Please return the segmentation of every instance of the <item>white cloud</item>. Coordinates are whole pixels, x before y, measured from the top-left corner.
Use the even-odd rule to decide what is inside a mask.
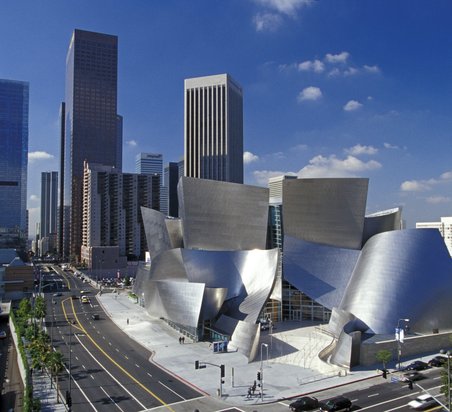
[[[255,171],[254,170],[253,175],[257,184],[263,186],[267,186],[269,178],[276,177],[284,175],[296,175],[295,173],[291,172],[278,171],[264,170],[258,170],[260,171]]]
[[[39,196],[32,194],[31,196],[30,194],[29,200],[32,201],[38,201],[40,200]]]
[[[298,151],[304,151],[308,149],[308,145],[304,144],[299,144],[291,148],[291,150]]]
[[[368,96],[367,99],[367,100],[372,101],[373,99],[373,97],[372,96]]]
[[[136,140],[129,140],[125,142],[127,143],[126,144],[131,147],[136,147],[138,144]]]
[[[373,155],[378,153],[378,149],[372,146],[367,146],[359,144],[356,145],[344,151],[347,152],[345,153],[355,156],[357,156],[365,154],[368,155]]]
[[[243,155],[243,160],[245,165],[259,160],[259,157],[251,152],[245,151]]]
[[[331,77],[337,77],[341,75],[341,71],[337,68],[335,68],[330,71],[329,70],[328,76]]]
[[[447,171],[449,172],[445,172],[439,176],[443,180],[452,180],[452,171]]]
[[[452,200],[452,198],[443,196],[432,196],[426,198],[426,202],[432,204],[450,203]]]
[[[301,71],[313,71],[317,73],[320,73],[324,71],[325,67],[324,63],[319,60],[315,60],[311,61],[308,60],[303,62],[298,65],[298,70]]]
[[[280,15],[272,13],[258,13],[253,17],[253,21],[256,31],[260,32],[261,31],[276,31],[282,24],[282,19]]]
[[[53,157],[55,156],[44,151],[36,151],[34,152],[29,152],[28,155],[28,161],[31,162],[42,160],[47,160],[55,158]]]
[[[396,145],[393,145],[389,143],[385,142],[384,145],[385,148],[387,149],[391,149],[396,150],[394,149],[398,149],[400,148]]]
[[[343,73],[344,76],[350,76],[357,75],[359,72],[359,70],[353,67],[348,67]]]
[[[329,54],[331,53],[326,54],[325,59],[327,62],[332,63],[345,63],[350,55],[348,52],[344,51],[338,54]]]
[[[367,65],[364,65],[363,67],[365,71],[370,73],[377,74],[381,72],[380,68],[376,65],[371,66]]]
[[[425,181],[409,180],[410,181],[406,181],[401,184],[401,190],[405,192],[415,192],[426,191],[431,189],[431,187],[429,183]]]
[[[299,93],[298,98],[297,98],[299,102],[306,101],[314,101],[318,100],[322,97],[322,93],[320,89],[317,87],[311,86],[304,89]]]
[[[355,100],[350,100],[343,106],[343,110],[346,111],[350,112],[351,111],[355,111],[362,107],[363,106],[362,103],[359,102]]]
[[[333,155],[326,157],[319,155],[310,160],[308,165],[303,168],[298,172],[298,176],[306,178],[331,177],[353,177],[361,173],[381,168],[382,166],[379,162],[372,160],[364,162],[353,156],[348,156],[344,159],[340,159]]]
[[[275,10],[280,13],[288,16],[295,17],[298,10],[304,7],[311,5],[314,2],[311,0],[255,0],[255,2],[267,8]]]

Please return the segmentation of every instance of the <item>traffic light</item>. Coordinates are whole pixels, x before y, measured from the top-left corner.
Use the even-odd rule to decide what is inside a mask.
[[[257,380],[260,381],[261,381],[261,373],[259,370],[257,373]]]
[[[199,369],[199,361],[197,360],[195,360],[195,368],[196,370]]]
[[[223,365],[220,365],[221,378],[224,378],[225,376],[225,365],[221,364]]]
[[[66,406],[67,404],[68,408],[71,408],[72,404],[72,401],[70,392],[67,389],[66,392]]]

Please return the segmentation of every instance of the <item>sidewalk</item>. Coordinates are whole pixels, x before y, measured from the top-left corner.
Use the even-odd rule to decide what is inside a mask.
[[[51,380],[47,373],[37,370],[33,372],[33,398],[40,399],[41,401],[41,411],[66,411],[63,398],[61,396],[61,391],[60,396],[59,403],[57,403],[57,398],[55,384],[51,384]]]
[[[163,367],[173,374],[187,381],[213,397],[217,397],[220,385],[220,369],[209,365],[204,369],[195,370],[194,361],[207,362],[218,365],[224,364],[226,373],[222,387],[222,400],[231,404],[247,406],[280,400],[377,376],[376,370],[370,370],[348,373],[332,365],[328,365],[318,359],[317,354],[331,339],[314,326],[299,327],[301,322],[286,322],[278,325],[271,337],[266,331],[261,337],[260,349],[256,361],[249,363],[246,357],[238,352],[228,353],[214,353],[208,342],[192,342],[185,336],[185,344],[179,344],[180,334],[171,328],[162,320],[150,317],[144,309],[129,299],[126,294],[103,294],[97,296],[99,302],[115,323],[133,339],[153,352],[152,361]],[[248,389],[257,378],[257,374],[262,363],[264,395],[261,399],[259,387],[251,398],[247,397]]]

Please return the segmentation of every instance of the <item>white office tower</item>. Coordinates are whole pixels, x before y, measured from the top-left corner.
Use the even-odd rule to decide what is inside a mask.
[[[441,217],[441,222],[416,222],[416,229],[431,229],[431,228],[439,230],[443,238],[448,250],[450,255],[452,256],[452,217]]]
[[[243,97],[242,88],[227,74],[186,79],[184,85],[184,142],[185,176],[206,179],[239,183],[243,183]]]

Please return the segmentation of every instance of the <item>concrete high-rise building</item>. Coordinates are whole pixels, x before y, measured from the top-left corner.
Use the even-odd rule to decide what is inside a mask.
[[[441,234],[443,238],[450,255],[452,256],[452,217],[441,217],[441,222],[416,222],[416,229],[437,229]]]
[[[138,174],[158,175],[160,179],[160,204],[157,210],[161,211],[162,213],[167,214],[167,195],[163,187],[164,184],[163,179],[163,155],[156,153],[141,153],[136,156],[135,172]]]
[[[41,207],[40,234],[40,238],[48,237],[51,234],[55,235],[57,230],[57,211],[58,189],[58,172],[54,171],[50,172],[41,172]]]
[[[177,186],[179,179],[179,167],[178,163],[174,162],[170,162],[164,169],[164,186],[167,193],[167,215],[174,217],[178,217],[178,207]]]
[[[82,190],[84,161],[107,165],[120,169],[122,154],[120,150],[118,126],[120,122],[117,113],[117,84],[118,40],[116,36],[85,31],[77,29],[73,33],[70,43],[66,61],[65,135],[64,152],[64,206],[70,207],[69,253],[73,257],[79,258],[82,238]],[[69,232],[63,227],[63,232]]]
[[[25,248],[25,243],[28,236],[26,200],[27,200],[27,176],[28,154],[28,123],[29,101],[29,86],[28,82],[17,81],[0,79],[0,231],[9,235],[5,237],[10,240],[15,239],[11,245],[0,245],[6,247]]]
[[[85,162],[83,192],[83,225],[82,260],[91,268],[113,268],[125,262],[127,256],[143,257],[146,249],[145,235],[140,210],[141,206],[158,209],[160,202],[159,196],[160,180],[158,175],[122,173],[115,168],[98,164]],[[103,250],[101,260],[98,261],[99,255],[96,251]]]
[[[184,144],[185,176],[238,183],[243,183],[243,97],[242,88],[227,74],[186,79],[184,86]]]

